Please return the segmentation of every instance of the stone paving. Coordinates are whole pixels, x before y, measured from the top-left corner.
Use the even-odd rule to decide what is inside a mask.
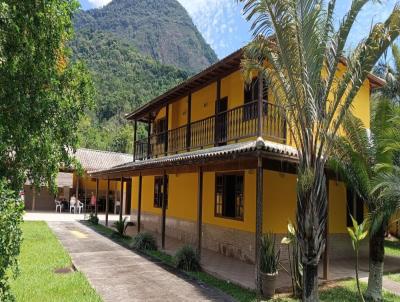
[[[202,269],[211,274],[220,278],[227,280],[246,288],[255,289],[255,270],[254,265],[246,263],[234,258],[225,256],[219,253],[206,249],[202,249],[202,256],[201,263]],[[342,280],[350,277],[355,279],[355,271],[354,266],[355,260],[351,254],[348,258],[330,259],[329,280]],[[285,292],[291,289],[291,280],[288,274],[284,269],[280,269],[277,282],[278,292]],[[385,256],[385,272],[400,272],[400,257]],[[169,254],[174,255],[178,249],[185,244],[174,238],[166,236],[166,247],[165,252]],[[360,277],[368,277],[368,257],[364,254],[360,259]],[[323,265],[321,260],[319,270],[320,282],[326,281],[322,278],[323,274]],[[136,235],[136,227],[129,227],[127,231],[130,236]],[[158,241],[159,247],[161,244],[161,234],[152,232]],[[282,265],[289,271],[288,262],[282,261]]]
[[[85,216],[85,214],[76,214],[65,212],[60,213],[52,212],[36,212],[28,211],[30,212],[26,212],[24,216],[24,220],[29,221],[66,221],[77,221],[84,220]],[[109,220],[110,222],[119,220],[119,215],[110,214],[109,216]],[[105,221],[105,214],[99,213],[98,216],[101,221]],[[129,216],[125,216],[123,217],[128,217],[128,221],[129,220]]]
[[[152,261],[123,247],[100,235],[77,221],[49,221],[48,224],[70,255],[76,268],[85,274],[90,283],[106,302],[129,301],[233,301],[232,298],[217,290],[191,280],[180,274],[169,269],[160,263]]]

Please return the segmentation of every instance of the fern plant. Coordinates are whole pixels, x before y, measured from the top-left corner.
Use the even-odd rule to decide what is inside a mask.
[[[114,222],[113,226],[117,231],[117,232],[120,236],[124,236],[125,235],[128,224],[126,223],[127,217],[124,217],[122,220],[121,217],[118,221]]]
[[[133,237],[132,249],[133,248],[139,250],[156,250],[158,249],[156,240],[153,235],[147,232],[142,232],[144,233],[140,233]]]
[[[176,267],[180,269],[182,269],[186,271],[198,271],[200,268],[199,258],[198,255],[191,245],[185,245],[176,252],[175,257]]]

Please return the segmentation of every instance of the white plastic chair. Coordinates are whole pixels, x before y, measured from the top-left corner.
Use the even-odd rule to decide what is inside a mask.
[[[71,214],[73,208],[74,212],[75,214],[76,212],[76,204],[77,202],[75,197],[72,197],[70,201],[70,212]]]
[[[78,212],[80,215],[82,211],[84,206],[84,202],[83,204],[80,200],[77,200],[77,206]]]
[[[54,201],[56,206],[56,212],[57,212],[59,208],[59,211],[61,214],[62,210],[63,205],[61,201],[55,199]]]

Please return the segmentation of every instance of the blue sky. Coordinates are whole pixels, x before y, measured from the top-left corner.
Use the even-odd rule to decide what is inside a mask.
[[[222,58],[244,45],[251,40],[250,24],[243,18],[241,5],[235,0],[177,0],[185,7],[195,24],[206,40],[216,52],[219,58]],[[396,0],[381,0],[380,3],[370,3],[365,6],[358,19],[351,33],[348,47],[352,48],[356,46],[357,42],[368,34],[372,24],[386,19],[394,7]],[[111,0],[80,0],[83,9],[89,9],[103,6],[109,3]],[[337,9],[335,13],[337,20],[340,20],[349,7],[351,2],[350,0],[337,0]]]

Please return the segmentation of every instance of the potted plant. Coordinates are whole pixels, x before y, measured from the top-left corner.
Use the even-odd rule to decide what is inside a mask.
[[[276,281],[278,274],[278,269],[280,253],[280,250],[276,251],[276,236],[271,234],[267,234],[262,237],[261,243],[260,258],[261,281],[262,285],[262,292],[264,297],[269,299],[273,297],[275,293],[276,285]]]

